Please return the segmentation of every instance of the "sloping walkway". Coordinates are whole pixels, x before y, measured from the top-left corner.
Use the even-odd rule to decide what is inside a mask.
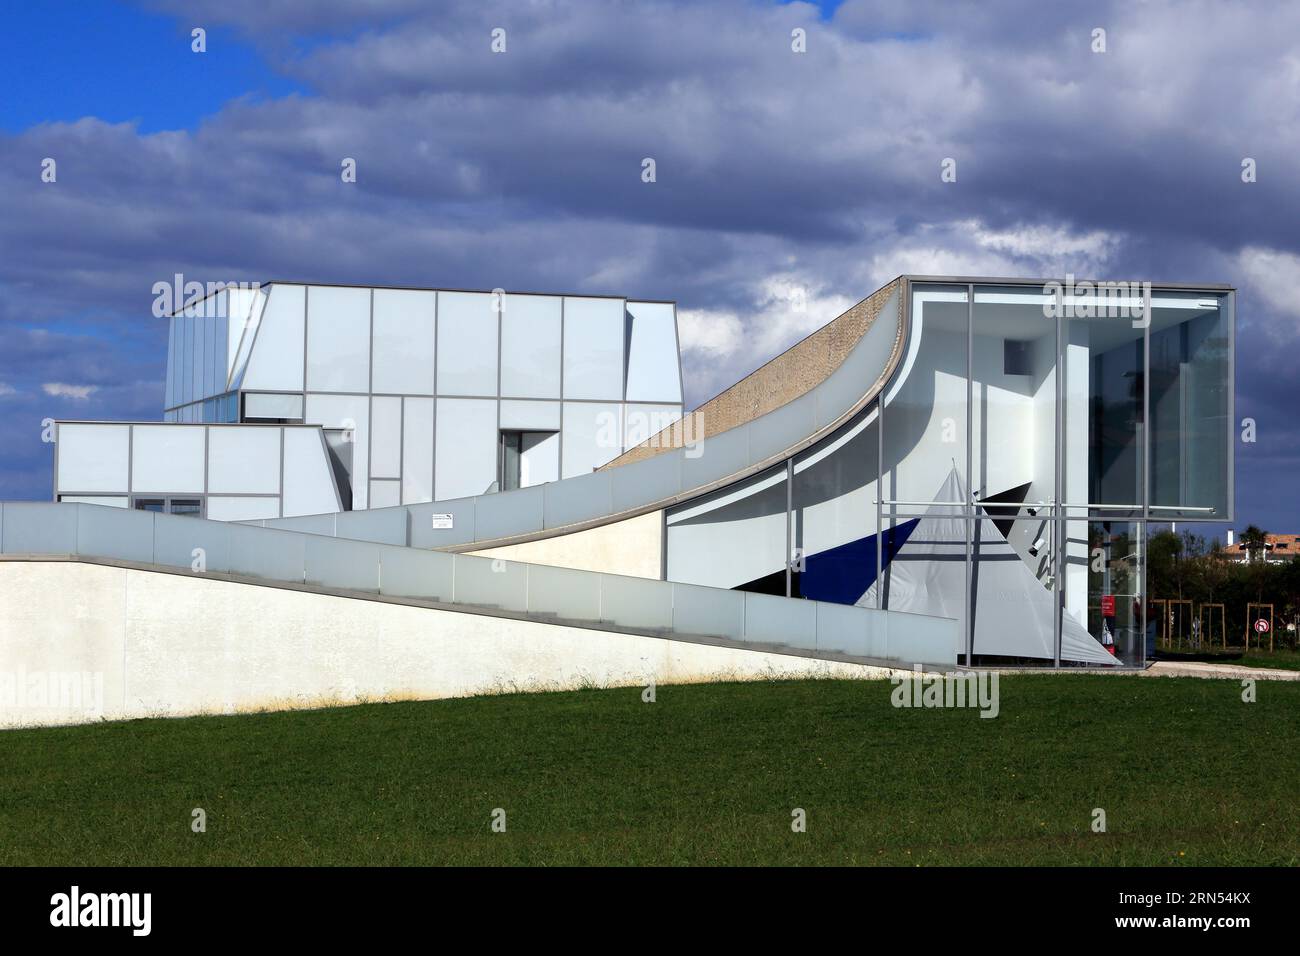
[[[1145,676],[1165,676],[1231,679],[1236,680],[1247,679],[1300,681],[1300,671],[1294,670],[1263,668],[1239,665],[1196,662],[1157,661],[1141,673]]]

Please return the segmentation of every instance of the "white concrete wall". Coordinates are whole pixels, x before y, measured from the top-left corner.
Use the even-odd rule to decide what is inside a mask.
[[[603,525],[583,531],[520,544],[479,550],[471,554],[523,562],[655,579],[660,579],[662,570],[663,512],[656,511],[607,525]]]
[[[0,726],[70,723],[107,719],[307,708],[366,700],[435,699],[507,691],[533,691],[612,686],[818,676],[865,678],[887,676],[887,669],[341,597],[188,576],[77,563],[0,561]],[[60,677],[86,691],[78,706],[53,706],[38,693]]]

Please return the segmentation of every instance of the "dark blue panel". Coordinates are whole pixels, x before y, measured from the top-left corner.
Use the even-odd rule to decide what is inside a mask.
[[[876,535],[871,535],[813,555],[807,555],[803,572],[798,575],[800,595],[805,598],[849,605],[855,604],[876,580]],[[882,546],[882,561],[886,567],[899,552],[919,523],[919,519],[911,519],[885,531]]]

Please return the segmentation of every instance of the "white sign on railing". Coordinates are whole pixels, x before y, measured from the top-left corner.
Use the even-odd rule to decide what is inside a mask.
[[[454,519],[452,514],[446,513],[436,513],[431,516],[431,525],[433,530],[439,530],[452,529],[454,524]]]

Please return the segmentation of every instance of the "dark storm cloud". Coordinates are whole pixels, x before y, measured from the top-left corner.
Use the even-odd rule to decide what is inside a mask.
[[[88,119],[0,137],[0,322],[7,345],[17,326],[99,336],[119,322],[131,335],[98,339],[100,365],[74,350],[59,381],[100,386],[81,406],[87,414],[126,415],[137,398],[112,393],[109,380],[133,381],[163,367],[157,328],[148,317],[152,283],[178,272],[203,280],[284,278],[602,292],[678,299],[682,312],[689,400],[699,402],[901,271],[1005,275],[1074,274],[1235,283],[1242,287],[1242,360],[1260,371],[1239,377],[1239,407],[1259,416],[1262,442],[1248,454],[1280,463],[1238,481],[1263,487],[1300,462],[1284,381],[1300,315],[1288,290],[1299,281],[1300,9],[1288,4],[1112,4],[845,2],[828,21],[810,4],[710,3],[357,3],[157,2],[148,6],[177,14],[177,24],[231,28],[310,94],[229,104],[192,131],[153,133]],[[1,403],[40,388],[7,353],[0,360]],[[1272,526],[1298,522],[1286,498],[1275,494],[1241,504],[1272,509]],[[782,293],[792,284],[809,290],[810,313],[793,315]],[[59,159],[58,185],[38,182],[42,157]],[[341,158],[357,159],[358,183],[339,182]],[[1259,182],[1242,184],[1240,162],[1257,159]],[[957,160],[958,182],[939,182],[944,157]],[[506,29],[507,53],[491,53],[491,29]],[[807,30],[808,53],[790,51],[795,27]],[[657,183],[640,181],[643,158],[657,161]],[[1093,29],[1106,30],[1107,52],[1091,52]]]

